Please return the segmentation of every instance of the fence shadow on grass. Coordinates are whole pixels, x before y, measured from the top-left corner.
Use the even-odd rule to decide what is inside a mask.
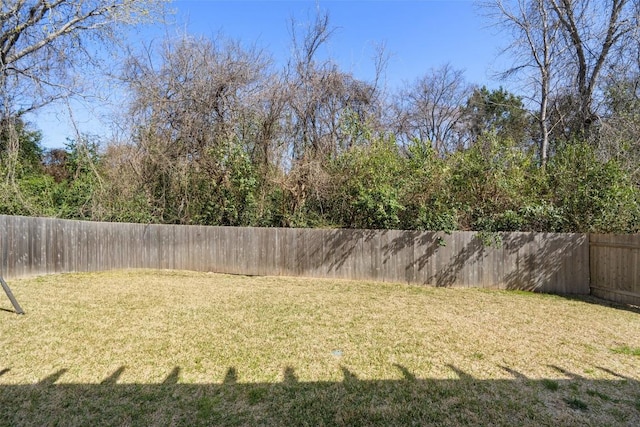
[[[615,302],[607,300],[591,295],[562,295],[562,297],[571,300],[578,301],[590,304],[597,305],[609,308],[613,308],[619,310],[628,311],[636,314],[640,314],[640,306],[622,303]]]
[[[176,366],[160,384],[123,384],[117,383],[126,368],[120,367],[99,384],[63,384],[66,369],[58,370],[36,384],[20,385],[0,384],[0,425],[189,425],[285,425],[527,425],[640,425],[640,383],[608,370],[602,370],[611,380],[592,380],[557,367],[552,367],[567,379],[551,379],[533,380],[510,368],[502,367],[514,378],[499,380],[479,380],[455,366],[449,365],[453,379],[419,379],[404,366],[395,365],[403,378],[396,380],[363,380],[344,366],[340,366],[344,379],[336,382],[303,382],[298,379],[292,366],[284,367],[281,383],[243,383],[238,381],[238,373],[234,367],[229,367],[224,378],[209,384],[182,384],[179,380],[181,369]],[[10,368],[2,368],[0,374],[9,376]]]

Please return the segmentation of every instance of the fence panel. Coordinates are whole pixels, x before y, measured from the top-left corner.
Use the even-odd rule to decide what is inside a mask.
[[[590,239],[590,270],[592,294],[601,298],[622,303],[640,305],[640,234],[630,235],[613,235],[591,234]]]
[[[0,216],[0,273],[9,278],[57,272],[105,270],[123,268],[146,268],[183,269],[236,274],[283,275],[400,282],[440,286],[477,287],[527,290],[573,294],[589,294],[589,241],[585,234],[521,233],[504,233],[488,236],[495,240],[490,246],[482,235],[474,232],[456,232],[452,233],[380,230],[336,230],[124,224],[74,221],[43,218]],[[596,264],[592,271],[602,276],[612,271],[617,275],[630,273],[629,279],[621,280],[620,292],[637,292],[638,278],[638,250],[619,261],[621,253],[602,254],[610,265]],[[636,269],[622,268],[621,263]]]

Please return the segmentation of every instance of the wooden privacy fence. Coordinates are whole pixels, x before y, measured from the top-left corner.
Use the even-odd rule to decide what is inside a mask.
[[[640,234],[630,235],[613,235],[591,234],[590,239],[590,254],[591,262],[590,266],[591,290],[592,294],[601,298],[617,302],[640,305]]]
[[[93,271],[128,268],[179,269],[253,275],[279,275],[403,282],[439,286],[478,287],[527,290],[555,293],[589,294],[589,249],[587,236],[582,234],[526,233],[500,233],[501,245],[487,247],[479,234],[472,232],[457,232],[451,233],[380,230],[343,230],[155,225],[90,222],[0,215],[0,275],[10,278],[52,273]]]

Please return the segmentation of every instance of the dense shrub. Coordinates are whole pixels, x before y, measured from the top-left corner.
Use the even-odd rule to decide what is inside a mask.
[[[356,142],[326,158],[304,159],[284,170],[257,163],[239,141],[229,141],[203,153],[196,163],[188,157],[175,158],[170,162],[155,162],[153,153],[143,153],[127,146],[101,149],[96,142],[69,143],[55,165],[34,163],[32,156],[40,151],[29,150],[25,158],[0,151],[0,172],[4,178],[0,184],[0,214],[37,215],[93,220],[245,226],[337,227],[383,229],[504,231],[599,232],[631,233],[640,231],[640,190],[630,171],[615,158],[602,161],[592,144],[575,141],[555,144],[553,155],[545,167],[539,167],[535,152],[525,145],[491,133],[481,135],[471,147],[442,155],[420,140],[398,145],[394,137],[375,133],[360,124]],[[128,159],[140,155],[148,156],[134,168]],[[30,131],[21,139],[37,138],[38,134]]]
[[[549,163],[547,172],[554,205],[561,210],[564,221],[563,231],[598,232],[636,232],[640,230],[640,188],[633,183],[629,175],[615,159],[602,162],[597,159],[595,151],[591,145],[579,142],[574,142],[560,147]]]

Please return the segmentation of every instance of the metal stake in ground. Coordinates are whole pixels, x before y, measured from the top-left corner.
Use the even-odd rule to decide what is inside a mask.
[[[14,296],[13,296],[12,292],[7,284],[4,279],[0,276],[0,283],[5,292],[12,304],[17,314],[25,314],[25,313],[18,303]]]

